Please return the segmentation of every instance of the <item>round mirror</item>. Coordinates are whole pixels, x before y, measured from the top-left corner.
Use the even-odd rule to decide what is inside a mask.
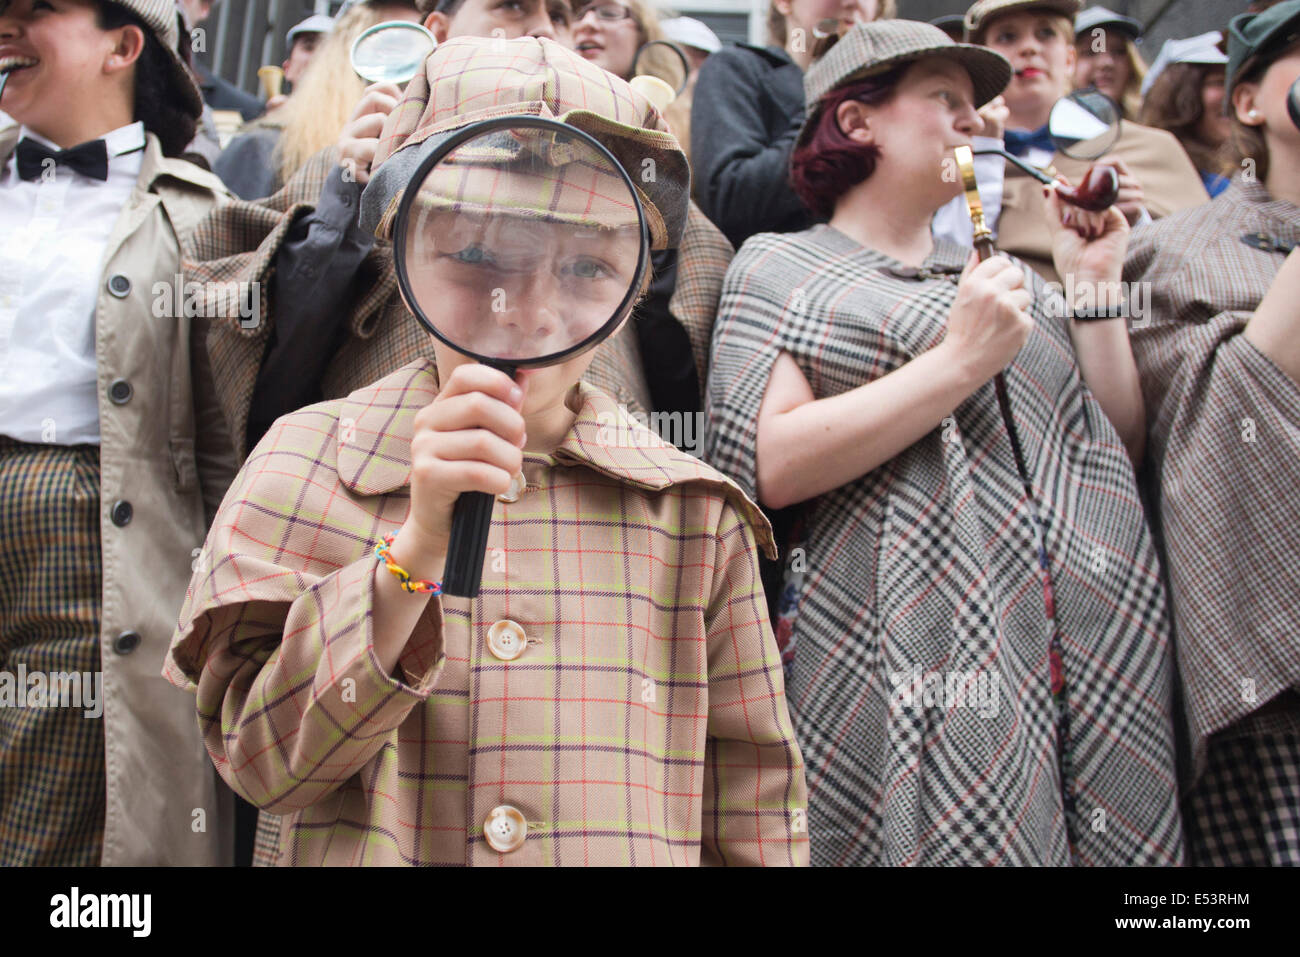
[[[674,43],[664,40],[655,40],[642,45],[637,52],[633,65],[633,76],[651,76],[663,81],[679,96],[684,92],[689,78],[690,64],[684,52]]]
[[[649,265],[649,232],[633,183],[617,160],[595,139],[567,124],[536,117],[508,116],[470,126],[447,139],[419,165],[405,191],[394,224],[394,255],[399,284],[417,319],[444,344],[478,361],[505,368],[554,364],[600,343],[631,313]]]
[[[1051,110],[1048,125],[1049,136],[1057,150],[1068,157],[1080,160],[1094,160],[1108,152],[1119,138],[1121,130],[1121,112],[1115,101],[1095,88],[1085,88],[1074,92],[1059,100]]]
[[[370,83],[391,82],[400,85],[407,83],[422,67],[426,59],[436,46],[436,38],[420,24],[406,21],[388,21],[368,28],[353,43],[350,53],[351,67],[363,79]]]

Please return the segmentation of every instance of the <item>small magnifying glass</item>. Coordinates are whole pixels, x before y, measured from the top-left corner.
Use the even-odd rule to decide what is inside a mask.
[[[370,83],[391,82],[400,86],[410,81],[422,67],[429,54],[435,49],[437,42],[433,34],[420,24],[408,21],[394,20],[377,24],[364,31],[353,43],[350,53],[351,66],[360,77]]]
[[[1084,88],[1058,100],[1049,114],[1048,135],[1055,149],[1070,158],[1086,161],[1096,160],[1107,153],[1119,139],[1121,132],[1121,110],[1112,98],[1094,88]],[[1090,168],[1079,185],[1067,185],[1049,173],[1004,150],[994,148],[975,151],[977,155],[996,153],[1056,191],[1066,202],[1087,210],[1100,211],[1107,209],[1116,202],[1119,190],[1119,175],[1115,167],[1107,164],[1097,164]]]
[[[638,50],[634,59],[632,71],[634,77],[645,76],[656,77],[672,88],[675,96],[679,96],[685,91],[690,72],[690,63],[684,51],[674,42],[663,40],[654,40],[642,45]]]
[[[648,270],[650,242],[646,218],[632,181],[622,166],[600,142],[575,127],[539,116],[505,116],[470,125],[442,142],[414,171],[396,213],[393,233],[395,266],[400,289],[419,322],[443,344],[477,361],[513,374],[517,369],[557,364],[596,346],[615,331],[633,310]],[[455,505],[443,582],[444,593],[465,597],[478,596],[495,499],[490,493],[466,492]]]

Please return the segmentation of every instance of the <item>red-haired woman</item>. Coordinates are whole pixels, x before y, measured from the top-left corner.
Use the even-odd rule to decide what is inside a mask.
[[[1020,264],[1000,255],[978,264],[968,249],[931,237],[930,216],[961,190],[943,171],[982,123],[975,109],[1001,91],[1011,74],[1006,60],[989,50],[954,44],[935,26],[895,20],[855,27],[808,74],[809,119],[794,155],[794,187],[830,222],[795,234],[755,236],[740,250],[728,274],[714,340],[706,447],[709,460],[772,508],[804,502],[808,524],[785,612],[791,712],[807,765],[812,862],[827,864],[1173,864],[1183,859],[1175,788],[1168,621],[1157,561],[1134,482],[1132,458],[1140,456],[1143,410],[1124,322],[1078,319],[1111,311],[1075,301],[1075,319],[1064,318],[1066,303]],[[1081,290],[1101,291],[1118,278],[1128,233],[1121,213],[1073,213],[1053,203],[1056,264]],[[1023,482],[991,379],[1004,372],[1028,478]]]

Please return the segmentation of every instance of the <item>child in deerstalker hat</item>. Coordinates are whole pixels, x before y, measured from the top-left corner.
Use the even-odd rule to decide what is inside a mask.
[[[189,576],[185,574],[235,468],[207,362],[202,319],[169,308],[181,291],[180,238],[226,194],[217,178],[180,159],[202,110],[199,91],[186,65],[189,36],[180,32],[173,0],[0,0],[0,71],[7,71],[0,105],[20,126],[0,130],[0,865],[217,865],[231,861],[230,794],[205,760],[190,700],[157,676]]]
[[[202,553],[166,671],[173,682],[197,687],[199,722],[217,769],[238,793],[281,817],[282,864],[803,864],[808,858],[802,763],[786,708],[780,668],[757,574],[757,542],[770,549],[770,532],[757,507],[724,477],[627,419],[606,395],[579,380],[591,353],[512,378],[433,343],[436,361],[421,359],[345,399],[314,406],[279,420],[249,457]],[[440,44],[389,117],[363,201],[363,220],[386,239],[413,168],[446,135],[484,117],[522,113],[559,119],[594,136],[631,172],[653,157],[657,176],[636,182],[655,249],[676,243],[686,214],[689,180],[683,156],[650,103],[623,82],[548,39],[459,39]],[[473,600],[438,594],[454,500],[468,489],[496,494],[482,593]]]

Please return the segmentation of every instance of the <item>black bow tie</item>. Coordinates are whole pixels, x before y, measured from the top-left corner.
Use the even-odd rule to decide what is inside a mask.
[[[89,178],[105,182],[108,177],[108,155],[104,139],[92,140],[64,150],[51,150],[35,140],[24,138],[17,143],[16,156],[18,174],[24,181],[33,181],[42,175],[49,166],[46,160],[52,160],[54,164],[64,166]]]

